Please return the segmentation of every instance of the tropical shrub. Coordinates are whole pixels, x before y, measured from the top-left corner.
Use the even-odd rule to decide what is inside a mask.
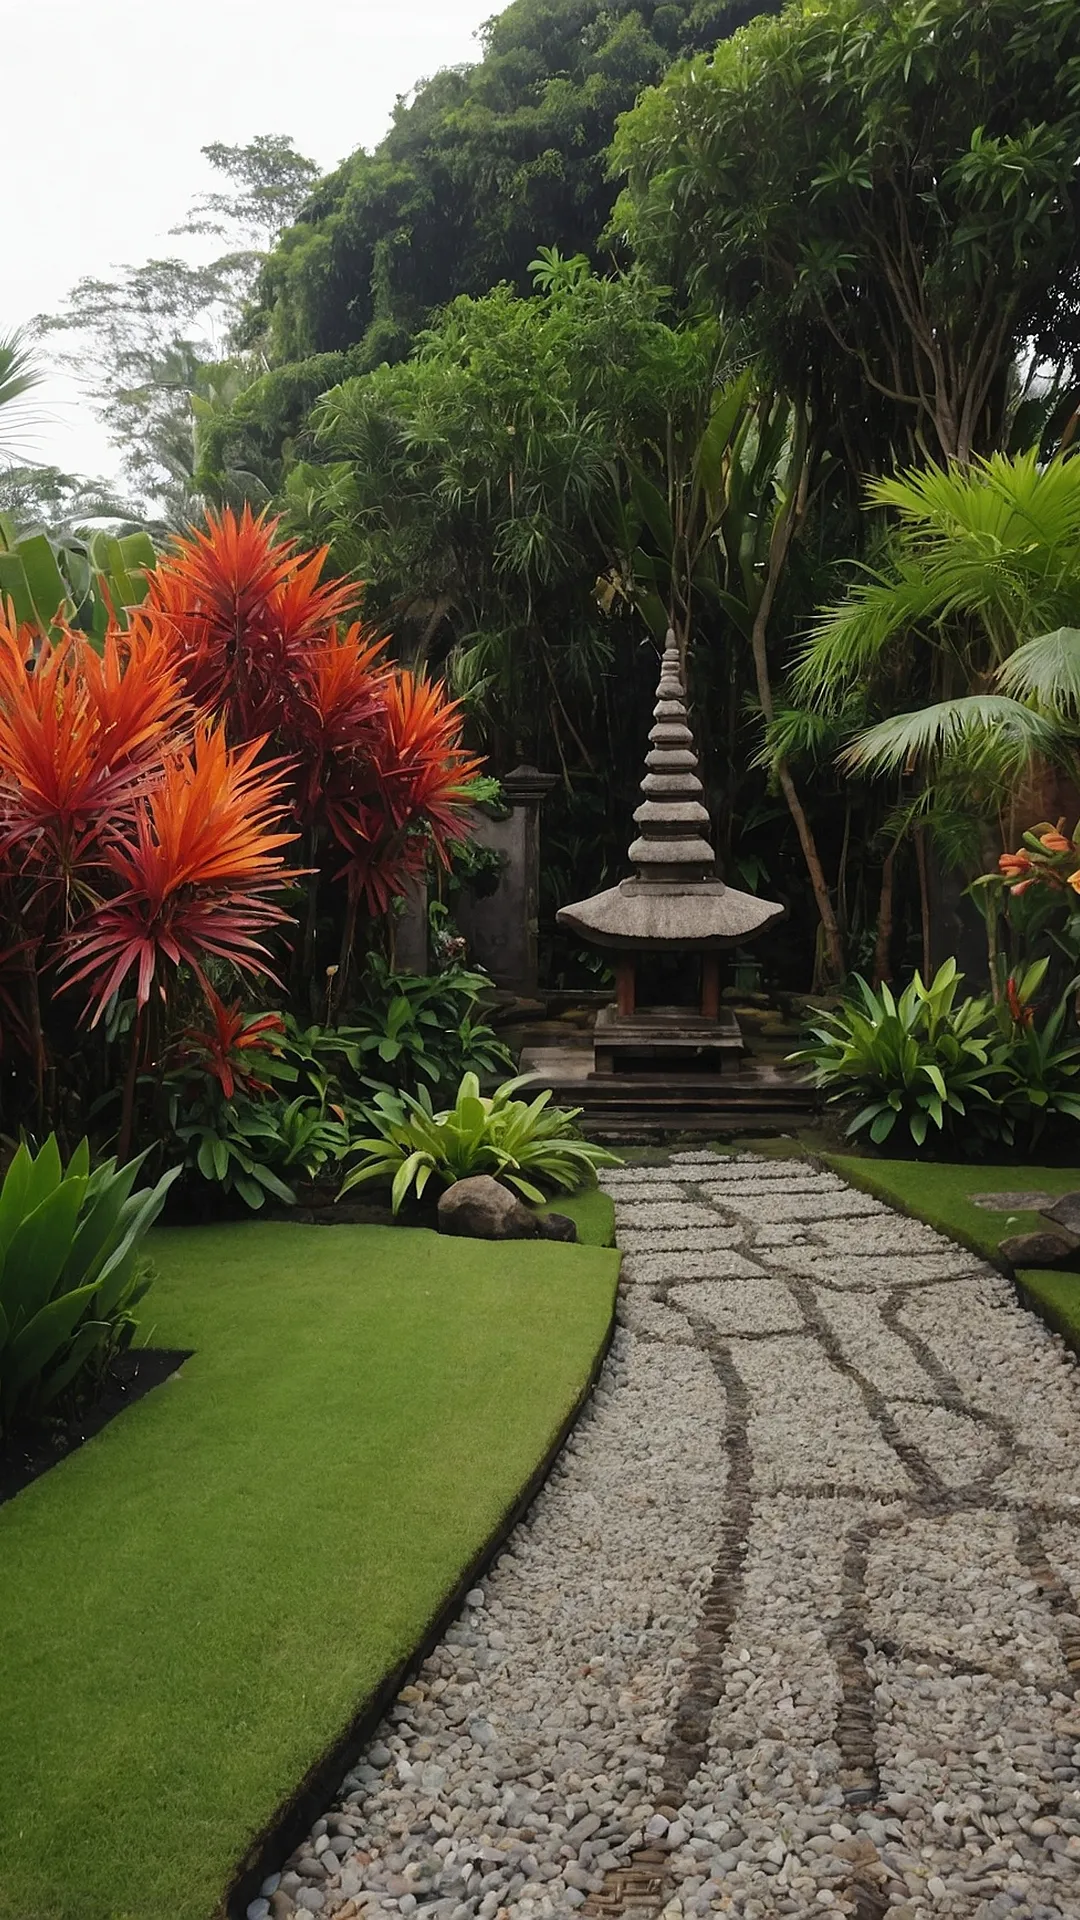
[[[226,1196],[237,1195],[252,1211],[262,1208],[268,1195],[289,1206],[295,1202],[294,1190],[274,1171],[273,1162],[284,1157],[278,1111],[273,1103],[252,1101],[240,1096],[231,1101],[211,1096],[174,1105],[171,1117],[171,1134],[181,1149],[185,1170],[198,1173],[203,1180]]]
[[[114,622],[126,623],[126,610],[139,605],[146,591],[147,572],[156,562],[155,548],[147,532],[136,532],[118,537],[101,531],[80,539],[74,535],[52,536],[40,530],[18,532],[10,516],[0,512],[0,602],[10,601],[16,621],[48,634],[57,618],[101,642]]]
[[[997,1059],[1005,1082],[998,1096],[1003,1103],[1002,1136],[1010,1144],[1016,1139],[1027,1148],[1035,1145],[1051,1119],[1080,1120],[1080,1046],[1063,1037],[1070,1011],[1069,996],[1063,996],[1040,1029],[1032,1018],[1020,1020]]]
[[[420,1199],[433,1176],[443,1186],[478,1173],[492,1174],[535,1203],[545,1198],[543,1187],[571,1191],[594,1178],[597,1167],[619,1164],[617,1156],[579,1136],[572,1125],[580,1111],[550,1107],[551,1091],[546,1089],[530,1102],[514,1097],[534,1077],[526,1074],[504,1082],[490,1097],[482,1096],[476,1074],[463,1075],[453,1107],[435,1111],[426,1088],[416,1097],[385,1092],[378,1095],[367,1114],[376,1132],[352,1144],[363,1157],[342,1183],[341,1194],[371,1180],[392,1182],[392,1205],[396,1213],[412,1190]]]
[[[391,1079],[396,1087],[414,1093],[426,1082],[434,1095],[451,1096],[466,1071],[483,1078],[512,1071],[513,1057],[488,1023],[476,1017],[479,998],[492,984],[484,973],[456,965],[434,975],[414,975],[395,971],[378,955],[370,956],[359,986],[359,1001],[352,1024],[341,1032],[349,1062],[367,1082]]]
[[[283,936],[294,916],[303,928],[293,959],[293,993],[313,1011],[318,978],[333,979],[337,1005],[344,1008],[360,915],[382,915],[406,879],[432,857],[445,860],[465,829],[475,762],[461,747],[458,712],[441,689],[381,662],[382,642],[338,620],[355,595],[352,586],[319,582],[323,558],[277,540],[273,522],[223,514],[149,573],[145,603],[91,638],[54,617],[48,636],[0,611],[0,1044],[27,1057],[31,1071],[4,1076],[10,1121],[43,1131],[58,1112],[118,1113],[121,1157],[148,1114],[154,1089],[176,1069],[176,1030],[180,1013],[219,1072],[221,1100],[244,1088],[245,1011],[224,1007],[237,977],[283,974]],[[208,1144],[220,1117],[204,1111],[176,1117],[204,1134],[185,1143],[204,1165],[247,1173],[242,1135],[262,1138],[266,1115],[225,1128],[224,1146]],[[319,1161],[333,1117],[314,1118],[305,1108],[292,1114],[290,1162]],[[210,1027],[189,1019],[193,991],[209,1004]],[[337,960],[320,975],[316,957],[324,939]]]
[[[306,552],[280,534],[278,521],[245,511],[238,517],[229,510],[208,517],[207,530],[179,540],[150,577],[145,616],[154,630],[166,636],[173,664],[190,698],[220,716],[231,742],[269,742],[290,761],[293,811],[302,832],[305,861],[311,869],[299,970],[308,981],[318,976],[319,900],[344,880],[346,902],[340,923],[338,998],[347,987],[360,914],[380,916],[431,856],[446,866],[472,803],[471,785],[482,763],[460,745],[461,712],[441,686],[383,661],[384,641],[358,622],[342,624],[359,591],[352,583],[321,581],[328,549]]]
[[[999,856],[996,867],[973,882],[972,894],[981,904],[986,923],[992,983],[999,1004],[1005,995],[1008,978],[1031,972],[1033,955],[1042,957],[1037,986],[1042,987],[1049,969],[1053,989],[1060,995],[1080,964],[1080,822],[1071,836],[1065,832],[1063,818],[1053,825],[1044,820],[1023,834],[1020,846]]]
[[[933,1127],[939,1136],[954,1136],[961,1121],[969,1131],[989,1135],[995,1130],[992,1107],[993,1051],[999,1034],[989,998],[956,999],[962,976],[951,958],[941,967],[928,987],[917,973],[898,999],[886,984],[876,991],[860,975],[855,978],[856,995],[821,1015],[806,1045],[790,1057],[792,1062],[810,1066],[813,1084],[830,1090],[829,1101],[859,1101],[859,1108],[845,1130],[850,1136],[866,1132],[877,1146],[889,1139],[898,1124],[920,1148]]]
[[[1049,966],[1046,959],[1007,977],[998,1003],[985,996],[956,999],[963,978],[952,959],[943,964],[928,988],[917,973],[899,998],[885,985],[876,992],[857,976],[855,994],[811,1029],[811,1042],[789,1058],[810,1067],[814,1084],[831,1089],[829,1102],[861,1103],[846,1129],[849,1135],[866,1133],[877,1146],[888,1140],[898,1125],[920,1149],[934,1132],[942,1142],[1034,1146],[1050,1118],[1080,1120],[1080,1046],[1064,1037],[1071,1004],[1067,993],[1039,1025],[1034,1004]]]
[[[64,1168],[55,1135],[50,1135],[36,1155],[20,1144],[0,1188],[0,1435],[18,1422],[43,1414],[67,1388],[80,1388],[130,1342],[135,1328],[134,1310],[151,1281],[142,1254],[143,1237],[158,1216],[179,1169],[170,1169],[151,1189],[132,1191],[145,1155],[122,1166],[112,1158],[91,1171],[89,1145],[84,1138]]]

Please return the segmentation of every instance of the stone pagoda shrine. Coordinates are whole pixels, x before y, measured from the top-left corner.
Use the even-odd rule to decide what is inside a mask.
[[[557,921],[592,944],[614,950],[617,1002],[598,1013],[594,1037],[595,1072],[610,1073],[621,1067],[699,1065],[718,1072],[725,1059],[740,1057],[744,1045],[735,1014],[720,1005],[720,953],[757,936],[784,917],[785,907],[730,887],[718,878],[679,657],[673,633],[668,631],[641,789],[644,798],[632,817],[639,831],[628,851],[635,873],[602,893],[559,909]],[[696,1004],[642,1006],[639,984],[642,957],[652,954],[683,956],[694,979]]]

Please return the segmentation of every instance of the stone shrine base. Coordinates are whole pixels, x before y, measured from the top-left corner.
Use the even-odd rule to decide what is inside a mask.
[[[594,1031],[594,1074],[603,1075],[626,1071],[655,1071],[711,1069],[715,1074],[742,1060],[746,1045],[735,1013],[723,1007],[714,1019],[683,1006],[646,1007],[625,1016],[613,1004],[598,1011]]]
[[[793,1035],[772,1043],[754,1030],[755,1008],[744,1013],[751,1030],[747,1037],[734,1010],[722,1007],[713,1021],[687,1008],[653,1009],[631,1016],[619,1015],[614,1006],[600,1006],[594,1013],[582,1006],[580,1025],[562,1018],[534,1021],[520,1028],[520,1071],[536,1074],[538,1085],[550,1087],[557,1105],[583,1108],[581,1124],[591,1137],[629,1142],[697,1132],[711,1138],[763,1124],[768,1130],[798,1128],[820,1110],[821,1097],[799,1070],[784,1065],[784,1055],[797,1043]]]

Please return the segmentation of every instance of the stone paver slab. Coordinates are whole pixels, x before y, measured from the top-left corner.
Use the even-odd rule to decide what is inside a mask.
[[[719,1206],[737,1212],[750,1221],[811,1223],[833,1219],[863,1217],[888,1217],[888,1209],[872,1197],[850,1188],[812,1189],[797,1193],[777,1192],[733,1191],[711,1184],[701,1190]]]
[[[900,1216],[888,1215],[852,1220],[818,1221],[813,1228],[814,1239],[830,1252],[842,1253],[894,1255],[912,1253],[945,1255],[954,1260],[959,1257],[966,1267],[979,1258],[923,1223]]]
[[[960,1413],[938,1405],[917,1404],[909,1401],[890,1404],[889,1412],[902,1439],[916,1446],[929,1466],[948,1487],[956,1489],[971,1487],[981,1481],[990,1481],[1004,1466],[1006,1458],[1001,1443],[992,1428],[967,1413]]]
[[[772,1268],[802,1275],[824,1286],[845,1289],[917,1286],[938,1281],[959,1280],[979,1269],[978,1258],[959,1249],[950,1254],[860,1255],[856,1254],[832,1255],[806,1247],[762,1251],[762,1259]]]
[[[826,1359],[818,1343],[809,1335],[782,1335],[768,1341],[732,1340],[731,1355],[751,1394],[750,1438],[756,1484],[771,1491],[790,1486],[860,1486],[868,1491],[886,1493],[912,1490],[908,1475],[869,1414],[859,1387]]]
[[[701,1227],[693,1225],[649,1228],[632,1226],[620,1229],[617,1236],[619,1245],[629,1254],[686,1250],[705,1252],[714,1247],[735,1244],[743,1238],[740,1232],[717,1221],[713,1226]]]
[[[940,1390],[903,1337],[886,1325],[882,1315],[880,1297],[876,1299],[857,1292],[846,1293],[821,1291],[816,1294],[815,1305],[847,1363],[883,1395],[929,1400],[937,1399]]]
[[[628,1231],[695,1228],[710,1231],[718,1225],[716,1213],[709,1206],[683,1198],[668,1200],[626,1200],[616,1195],[616,1223],[619,1234],[624,1235]]]
[[[1057,1197],[1048,1190],[1027,1190],[975,1193],[969,1196],[972,1204],[984,1210],[1008,1213],[1022,1211],[1046,1211]]]
[[[624,1257],[621,1272],[622,1284],[656,1286],[683,1279],[716,1279],[763,1276],[762,1266],[735,1249],[717,1245],[706,1251],[685,1250],[632,1254]]]
[[[688,1312],[701,1316],[720,1332],[726,1334],[777,1333],[802,1329],[805,1323],[801,1312],[789,1289],[778,1279],[756,1278],[749,1280],[703,1281],[686,1284],[673,1290],[669,1298]]]

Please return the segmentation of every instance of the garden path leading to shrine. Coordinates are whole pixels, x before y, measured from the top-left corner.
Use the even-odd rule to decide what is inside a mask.
[[[1080,1374],[1057,1338],[1021,1307],[1004,1277],[932,1230],[810,1165],[696,1151],[607,1174],[624,1261],[618,1329],[599,1387],[542,1494],[283,1874],[268,1879],[251,1920],[308,1912],[492,1920],[572,1914],[803,1916],[829,1912],[870,1920],[1071,1920],[1080,1906]]]

